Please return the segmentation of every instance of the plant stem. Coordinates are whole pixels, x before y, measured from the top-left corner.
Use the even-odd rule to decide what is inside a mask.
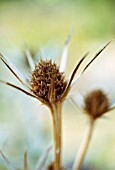
[[[52,111],[53,126],[54,143],[54,170],[60,170],[61,168],[61,122],[62,124],[61,119],[61,114],[62,104],[52,104],[52,108],[51,113]]]
[[[28,170],[28,160],[27,155],[27,151],[25,151],[24,156],[24,170]]]
[[[78,151],[78,153],[75,160],[73,167],[73,170],[80,170],[80,168],[86,153],[89,145],[93,130],[94,120],[89,118],[89,120],[86,128],[85,131],[82,141],[80,147]]]

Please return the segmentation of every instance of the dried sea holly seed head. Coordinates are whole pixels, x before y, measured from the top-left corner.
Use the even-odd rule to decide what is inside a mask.
[[[31,90],[35,96],[36,96],[41,99],[42,99],[43,103],[48,104],[58,102],[61,100],[61,97],[67,85],[67,81],[65,81],[65,78],[62,72],[59,71],[59,67],[55,64],[57,63],[53,63],[52,60],[43,61],[41,58],[38,64],[39,65],[36,65],[34,70],[31,75],[30,86],[31,84]]]
[[[109,101],[107,97],[104,93],[104,92],[100,90],[96,90],[91,92],[84,98],[84,101],[85,105],[84,109],[89,116],[94,119],[101,117],[103,114],[109,110]]]

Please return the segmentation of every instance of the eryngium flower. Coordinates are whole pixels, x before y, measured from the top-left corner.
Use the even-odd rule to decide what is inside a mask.
[[[44,60],[40,59],[39,63],[36,65],[34,71],[32,71],[30,82],[31,89],[32,93],[39,97],[40,98],[42,98],[44,103],[48,104],[49,103],[55,103],[61,101],[61,97],[67,85],[67,80],[66,82],[64,75],[62,74],[64,73],[59,71],[59,67],[55,64],[57,63],[53,63],[52,60],[42,61]]]
[[[87,57],[88,53],[85,54],[78,63],[70,76],[68,80],[65,79],[64,74],[66,67],[66,63],[67,57],[68,47],[72,33],[70,32],[65,43],[65,45],[62,54],[61,62],[60,67],[54,62],[53,64],[52,60],[48,60],[44,61],[45,60],[40,59],[37,64],[34,63],[33,58],[30,53],[27,47],[26,50],[26,56],[30,66],[31,72],[30,78],[24,78],[24,77],[11,62],[6,59],[3,54],[0,54],[0,58],[2,61],[8,68],[13,74],[27,90],[23,89],[22,88],[11,83],[0,80],[0,82],[8,85],[26,94],[27,95],[37,99],[44,104],[46,104],[51,110],[51,105],[55,103],[62,102],[66,97],[71,88],[76,82],[78,79],[86,70],[90,65],[100,54],[109,44],[111,42],[107,43],[101,50],[99,50],[91,60],[82,70],[75,78],[75,76],[79,68],[86,57]],[[30,79],[29,80],[29,81],[26,80]]]
[[[115,108],[115,106],[113,106],[111,105],[107,95],[101,89],[97,89],[88,93],[84,98],[84,105],[83,109],[88,116],[87,128],[86,126],[85,131],[85,132],[80,146],[73,165],[73,170],[77,170],[80,169],[81,166],[87,151],[91,138],[93,131],[95,121],[109,111]]]
[[[109,98],[108,97],[103,90],[99,89],[97,89],[88,93],[84,98],[84,105],[83,109],[88,116],[87,128],[86,126],[85,131],[83,138],[83,139],[80,146],[73,165],[73,170],[77,170],[80,169],[81,166],[87,151],[91,138],[93,131],[94,125],[96,120],[101,117],[106,113],[109,111],[110,111],[115,108],[115,106],[110,104]]]
[[[61,135],[62,137],[61,130],[61,113],[63,102],[68,94],[70,90],[73,85],[77,80],[85,71],[89,66],[99,55],[107,46],[110,42],[103,47],[83,69],[78,76],[75,77],[76,74],[79,68],[86,57],[88,53],[83,56],[76,66],[72,73],[69,77],[68,80],[65,80],[64,73],[66,66],[67,55],[68,49],[68,45],[71,37],[71,33],[70,33],[66,40],[64,48],[60,65],[60,67],[58,67],[56,63],[51,60],[44,60],[40,59],[37,64],[34,64],[34,62],[28,49],[26,51],[26,56],[28,60],[31,70],[30,78],[29,81],[25,81],[29,79],[23,79],[23,77],[12,64],[1,54],[0,53],[0,58],[13,74],[27,90],[23,89],[22,88],[11,83],[0,80],[0,82],[1,82],[10,86],[24,93],[29,96],[35,98],[47,106],[48,106],[51,112],[52,118],[54,138],[54,160],[52,163],[52,167],[54,167],[54,170],[58,170],[61,169]]]
[[[89,116],[94,119],[101,117],[102,115],[108,111],[109,111],[109,106],[110,106],[108,97],[107,96],[103,91],[99,89],[100,90],[95,90],[91,92],[87,95],[85,96],[84,101],[85,106],[84,109]]]

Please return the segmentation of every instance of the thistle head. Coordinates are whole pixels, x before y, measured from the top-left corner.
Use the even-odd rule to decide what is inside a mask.
[[[39,97],[38,98],[42,99],[43,103],[48,104],[53,103],[60,102],[62,98],[61,98],[64,91],[67,85],[67,81],[65,81],[65,76],[64,78],[63,72],[61,72],[59,71],[59,67],[55,64],[57,63],[53,63],[52,60],[43,61],[41,58],[40,60],[37,65],[36,65],[34,70],[31,75],[30,86],[31,84],[31,90],[35,96]]]
[[[41,59],[40,60],[36,66],[35,64],[32,57],[30,52],[26,48],[26,56],[30,67],[31,69],[35,68],[34,69],[31,73],[31,77],[29,83],[29,85],[27,79],[23,77],[23,75],[16,69],[14,65],[7,60],[2,54],[0,54],[0,58],[2,61],[23,86],[27,88],[27,90],[24,89],[18,86],[8,82],[1,80],[0,81],[0,82],[12,87],[26,94],[27,95],[37,99],[43,103],[44,104],[51,107],[52,104],[64,101],[65,98],[68,94],[71,88],[76,82],[80,76],[84,73],[91,64],[100,54],[109,44],[110,42],[108,43],[97,53],[95,55],[92,59],[83,69],[75,78],[75,76],[79,68],[87,56],[88,54],[87,52],[80,60],[77,64],[70,77],[68,80],[68,82],[66,81],[64,76],[63,71],[65,71],[66,65],[67,54],[68,48],[68,44],[70,40],[71,36],[71,34],[69,34],[63,50],[62,57],[60,65],[60,70],[59,67],[55,64],[57,63],[53,63],[52,60],[48,60],[44,61]]]
[[[107,95],[101,90],[95,90],[91,92],[84,98],[84,105],[85,103],[84,109],[89,116],[93,119],[95,120],[95,119],[100,117],[109,110],[109,101]]]

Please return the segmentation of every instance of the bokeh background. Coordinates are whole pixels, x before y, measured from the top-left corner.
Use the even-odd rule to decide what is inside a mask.
[[[84,64],[88,62],[98,50],[110,40],[115,38],[115,0],[98,0],[94,1],[90,0],[38,0],[22,0],[18,1],[12,0],[0,0],[0,52],[1,52],[18,67],[25,76],[29,76],[29,71],[24,52],[26,43],[37,60],[41,54],[45,58],[55,58],[58,63],[59,63],[65,40],[70,30],[74,27],[74,30],[69,49],[67,65],[65,74],[67,78],[72,71],[79,59],[88,51],[90,51],[89,57]],[[23,154],[27,148],[30,166],[30,169],[34,169],[37,161],[47,148],[52,142],[52,132],[51,117],[47,108],[36,101],[13,89],[4,85],[0,84],[0,148],[5,154],[16,168],[22,169],[23,165]],[[89,90],[100,88],[106,92],[110,100],[110,103],[114,103],[115,99],[115,70],[114,66],[115,60],[115,42],[113,41],[96,61],[91,66],[78,81],[72,89],[70,94],[76,103],[81,106],[83,100],[83,96],[87,94]],[[86,158],[84,162],[84,169],[101,170],[115,170],[115,164],[114,158],[115,152],[115,111],[112,111],[96,122],[94,132]],[[83,113],[82,109],[78,109],[77,105],[66,99],[63,108],[63,164],[71,167],[78,149],[83,133],[85,129],[87,120]],[[21,86],[19,83],[1,61],[0,63],[0,79],[1,79],[11,82]],[[0,170],[6,170],[2,157],[0,157]],[[49,156],[49,161],[52,160],[52,150]]]

